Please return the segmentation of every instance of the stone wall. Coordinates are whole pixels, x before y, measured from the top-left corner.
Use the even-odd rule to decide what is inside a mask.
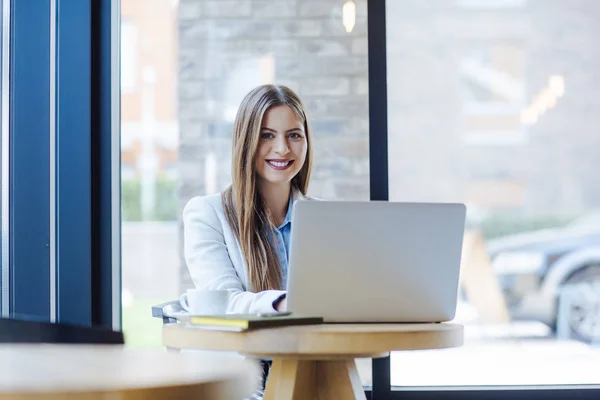
[[[368,199],[368,107],[366,13],[366,1],[357,1],[356,25],[350,34],[344,30],[341,15],[342,3],[337,0],[272,0],[181,0],[179,6],[179,88],[180,154],[183,186],[180,200],[184,203],[193,195],[221,190],[229,183],[231,126],[236,109],[243,96],[257,84],[273,82],[287,85],[299,94],[309,110],[314,130],[316,163],[310,194],[321,197],[345,199]],[[207,166],[217,171],[217,179],[208,186],[204,179]],[[211,153],[215,161],[206,162],[206,156]]]

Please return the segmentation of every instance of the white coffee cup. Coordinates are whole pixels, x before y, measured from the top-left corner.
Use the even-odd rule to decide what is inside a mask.
[[[218,315],[226,313],[229,301],[230,290],[217,290],[195,289],[189,289],[180,296],[180,303],[183,309],[191,314],[200,315]]]

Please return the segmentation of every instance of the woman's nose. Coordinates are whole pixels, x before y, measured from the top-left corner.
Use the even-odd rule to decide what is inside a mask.
[[[286,154],[289,152],[289,148],[285,139],[283,138],[279,138],[276,143],[275,146],[275,151],[280,154]]]

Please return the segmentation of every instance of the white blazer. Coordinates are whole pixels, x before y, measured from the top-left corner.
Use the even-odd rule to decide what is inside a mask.
[[[225,216],[221,199],[221,194],[194,197],[187,203],[183,211],[184,235],[184,256],[189,271],[196,288],[217,290],[226,289],[232,291],[227,313],[246,313],[269,312],[275,311],[273,307],[275,301],[287,292],[282,290],[268,290],[257,293],[247,291],[248,284],[246,270],[246,264],[238,241]],[[293,202],[306,198],[298,191],[293,191]]]

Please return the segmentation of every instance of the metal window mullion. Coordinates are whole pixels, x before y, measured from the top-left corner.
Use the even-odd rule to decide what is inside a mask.
[[[92,118],[92,183],[93,190],[92,203],[92,236],[93,240],[92,253],[92,323],[116,330],[121,329],[121,233],[120,126],[120,0],[99,0],[92,3],[91,17],[92,37],[92,72],[91,76]]]
[[[50,0],[10,0],[10,21],[9,96],[9,165],[8,172],[10,192],[8,200],[9,227],[10,231],[8,247],[10,298],[10,317],[45,320],[50,320],[50,273],[49,250],[50,221],[49,210],[49,189],[50,73]]]
[[[8,91],[10,76],[10,0],[3,0],[1,10],[2,14],[1,19],[2,23],[0,37],[1,66],[0,68],[1,76],[0,87],[2,90],[0,103],[1,109],[1,127],[0,190],[0,220],[2,230],[0,256],[1,254],[0,297],[0,316],[6,319],[10,314],[10,280],[9,273],[10,269],[9,258],[9,237],[10,233],[9,218],[9,198],[10,194],[9,175],[9,139],[10,135],[9,128],[9,89]]]
[[[50,51],[49,76],[49,84],[50,88],[49,93],[49,114],[50,118],[49,127],[49,213],[50,220],[49,243],[49,257],[50,277],[49,281],[50,289],[50,322],[57,322],[57,291],[56,250],[56,165],[56,66],[56,22],[57,0],[50,0],[50,36],[49,47]]]
[[[91,111],[91,20],[92,0],[52,0],[56,5],[56,58],[55,62],[56,92],[55,150],[56,182],[55,190],[56,230],[56,322],[84,325],[92,325],[92,266],[91,179]]]
[[[370,176],[370,199],[374,201],[389,201],[388,155],[388,128],[387,105],[387,61],[386,38],[386,0],[367,0],[368,57],[369,103],[369,154]],[[372,386],[371,395],[374,400],[387,400],[391,395],[390,356],[384,358],[372,360]]]
[[[110,113],[110,157],[109,161],[110,167],[110,202],[111,206],[110,215],[110,266],[103,266],[111,270],[112,328],[119,331],[122,325],[121,306],[121,156],[120,133],[121,122],[120,107],[121,100],[120,79],[120,46],[121,0],[108,0],[110,8]]]

